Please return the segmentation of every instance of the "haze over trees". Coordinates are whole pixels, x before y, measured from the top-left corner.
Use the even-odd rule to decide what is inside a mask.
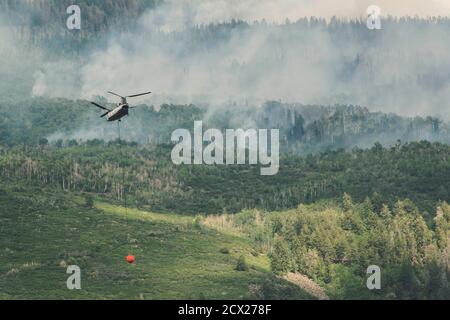
[[[188,278],[187,285],[179,281],[179,291],[149,292],[150,297],[188,297],[189,285],[197,289],[207,283],[208,293],[195,290],[193,298],[218,297],[217,286],[227,287],[226,298],[305,298],[309,296],[279,279],[295,272],[315,282],[333,299],[450,299],[450,134],[448,104],[450,18],[387,18],[382,33],[369,32],[362,21],[310,17],[281,23],[234,20],[193,25],[198,17],[182,11],[184,19],[178,24],[170,19],[171,6],[159,1],[130,0],[78,1],[83,11],[83,29],[72,33],[65,28],[66,6],[62,1],[0,1],[0,53],[4,58],[0,67],[0,106],[0,243],[13,258],[12,263],[0,254],[0,297],[31,297],[22,283],[33,283],[32,272],[54,271],[54,265],[77,262],[89,268],[88,280],[107,292],[109,281],[133,284],[126,297],[138,297],[149,284],[148,279],[161,279],[169,288],[180,275]],[[214,166],[174,165],[171,160],[171,133],[178,128],[192,129],[195,120],[202,120],[206,128],[280,129],[281,160],[277,176],[261,176],[259,166]],[[103,93],[120,88],[123,95],[148,90],[158,92],[148,100],[136,101],[137,108],[121,124],[122,135],[119,141],[116,123],[107,123],[89,103],[91,99],[112,107]],[[108,255],[123,238],[126,245],[155,255],[157,264],[148,263],[156,273],[131,276],[124,271],[110,271]],[[365,284],[367,266],[375,264],[382,268],[382,291],[368,291]],[[77,237],[73,245],[88,245],[85,252],[58,240],[69,234]],[[182,273],[180,264],[167,259],[181,252],[189,263]],[[40,293],[49,298],[65,294],[45,285]],[[227,275],[219,281],[210,269],[199,268],[200,262]],[[41,252],[47,243],[39,246],[44,238],[53,252]],[[101,292],[88,292],[91,297],[104,298]],[[101,257],[92,264],[87,263],[99,252]],[[111,278],[105,279],[103,268],[112,272]],[[8,289],[5,279],[18,286]],[[120,292],[112,292],[113,297],[123,297]],[[46,266],[41,257],[52,261]]]
[[[383,20],[383,32],[373,32],[365,27],[365,21],[334,18],[328,21],[322,18],[312,17],[274,24],[266,21],[224,21],[201,24],[202,19],[191,10],[182,6],[163,5],[158,1],[137,1],[79,1],[85,16],[84,28],[79,32],[69,32],[65,26],[66,13],[60,1],[51,6],[43,6],[41,1],[28,2],[22,1],[2,2],[2,49],[8,62],[0,67],[0,74],[8,75],[9,83],[2,83],[0,91],[20,97],[32,95],[90,99],[115,87],[127,92],[151,90],[156,93],[152,99],[158,103],[223,105],[235,101],[240,105],[260,106],[266,101],[279,101],[309,105],[360,105],[375,111],[411,116],[439,116],[448,121],[447,92],[448,75],[444,72],[450,64],[447,44],[450,37],[449,18],[388,18]],[[174,12],[178,12],[184,19],[174,19]]]

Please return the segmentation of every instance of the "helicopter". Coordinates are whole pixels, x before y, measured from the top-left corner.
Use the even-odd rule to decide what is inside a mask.
[[[114,121],[118,121],[120,122],[123,117],[129,114],[129,109],[135,107],[130,107],[127,101],[127,98],[132,98],[145,95],[151,94],[151,92],[147,92],[139,94],[132,95],[126,96],[122,96],[116,93],[109,91],[108,92],[108,93],[116,96],[121,98],[121,102],[117,104],[117,106],[113,109],[112,110],[105,107],[95,102],[91,102],[91,105],[92,104],[99,108],[108,111],[106,112],[100,116],[102,118],[106,116],[107,120],[107,121],[111,122]]]

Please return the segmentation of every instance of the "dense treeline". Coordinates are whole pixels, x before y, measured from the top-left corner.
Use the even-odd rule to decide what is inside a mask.
[[[54,144],[64,144],[85,142],[89,140],[100,139],[107,141],[115,140],[118,136],[117,123],[106,122],[98,117],[102,114],[98,109],[92,106],[89,101],[81,100],[76,101],[59,98],[36,97],[32,99],[17,100],[13,99],[0,102],[0,145],[14,146],[23,144],[28,145],[37,145],[49,143]],[[157,112],[153,106],[140,106],[131,113],[121,125],[123,134],[121,139],[129,141],[135,141],[143,144],[168,143],[173,130],[183,127],[192,128],[194,120],[202,119],[204,112],[195,106],[182,106],[162,105]],[[108,104],[105,98],[98,97],[101,103],[113,109],[114,104]]]
[[[87,0],[71,1],[49,0],[36,0],[32,1],[26,0],[0,1],[0,10],[9,26],[13,27],[13,35],[16,39],[27,42],[32,45],[45,46],[50,53],[54,50],[68,53],[82,49],[86,44],[98,45],[99,40],[105,40],[108,32],[115,29],[126,30],[133,28],[138,17],[148,9],[154,8],[161,1],[157,0]],[[66,9],[72,4],[78,5],[82,11],[82,29],[78,32],[72,32],[65,27],[68,16]]]
[[[75,141],[71,147],[53,146],[2,148],[0,156],[0,174],[3,179],[27,181],[32,184],[73,191],[97,193],[119,200],[127,197],[129,203],[150,207],[154,210],[169,211],[184,213],[206,213],[237,212],[246,208],[258,208],[266,210],[277,210],[296,207],[300,203],[311,203],[320,199],[340,197],[345,191],[359,201],[374,193],[378,193],[383,202],[391,206],[399,199],[408,198],[415,202],[423,212],[428,224],[432,219],[432,214],[438,201],[450,201],[450,147],[444,144],[427,142],[400,144],[390,148],[385,148],[378,144],[367,150],[355,149],[348,153],[343,150],[300,156],[283,156],[280,160],[280,172],[274,176],[261,176],[258,166],[219,166],[173,165],[170,156],[172,145],[140,147],[133,143],[113,142],[106,144],[99,140],[93,140],[78,146]]]
[[[341,148],[350,149],[355,146],[364,147],[371,147],[375,142],[380,142],[384,145],[395,145],[398,140],[405,142],[422,140],[448,142],[450,141],[450,130],[447,124],[437,117],[402,117],[395,114],[388,114],[380,112],[371,112],[366,108],[350,105],[321,106],[316,105],[289,104],[272,101],[268,101],[260,107],[246,107],[236,106],[225,109],[214,109],[209,112],[208,123],[211,127],[228,128],[249,126],[249,122],[256,128],[275,128],[280,129],[280,135],[281,143],[285,150],[297,153],[308,153],[329,150],[335,150]]]
[[[117,30],[129,30],[136,27],[135,21],[148,10],[154,9],[163,4],[164,0],[88,0],[70,1],[48,0],[7,0],[0,3],[0,9],[8,24],[15,27],[15,37],[24,40],[36,45],[45,45],[49,51],[56,49],[67,51],[80,48],[84,45],[97,41],[106,35],[108,31]],[[367,31],[365,20],[352,20],[333,18],[329,21],[319,17],[306,17],[293,21],[286,20],[281,27],[286,34],[301,31],[305,33],[318,31],[325,31],[334,36],[338,34],[347,39],[353,39],[360,42],[372,41],[375,35]],[[251,26],[249,22],[233,20],[223,23],[192,26],[191,46],[196,46],[205,42],[212,43],[231,37],[233,32],[237,30],[242,31],[248,30]],[[387,29],[395,29],[419,27],[425,32],[450,25],[450,19],[443,17],[435,17],[424,19],[413,17],[387,17],[383,22]],[[66,7],[75,3],[81,7],[83,14],[83,29],[80,33],[66,32],[65,23],[67,18]],[[272,27],[265,21],[256,22],[256,27],[261,28]],[[183,33],[175,32],[170,37],[183,37]],[[301,54],[309,54],[312,52],[304,52]]]
[[[320,106],[269,102],[256,106],[254,102],[234,102],[218,107],[162,105],[159,111],[151,105],[136,109],[122,124],[122,141],[117,139],[117,125],[98,120],[99,112],[86,101],[42,98],[25,99],[35,87],[36,77],[54,72],[45,66],[46,62],[69,58],[73,59],[67,71],[81,69],[93,52],[108,46],[108,40],[117,35],[129,51],[138,50],[131,43],[164,44],[163,56],[175,51],[174,69],[184,70],[180,78],[189,75],[192,62],[206,52],[226,63],[224,71],[214,62],[208,67],[208,78],[228,71],[231,79],[249,79],[236,85],[243,90],[224,92],[233,99],[257,101],[268,86],[257,87],[262,80],[275,76],[276,84],[283,82],[283,70],[289,70],[285,85],[300,93],[288,101],[318,101],[304,96],[317,84],[324,89],[316,92],[321,102],[350,102],[386,107],[408,107],[413,114],[427,104],[429,113],[446,112],[448,73],[448,50],[440,45],[450,38],[448,18],[390,18],[383,21],[383,33],[370,32],[363,21],[326,20],[312,17],[278,24],[236,21],[216,24],[192,26],[169,32],[135,23],[147,9],[155,8],[162,2],[157,0],[79,0],[83,16],[81,31],[67,31],[65,9],[72,1],[42,0],[0,1],[2,24],[6,21],[5,38],[5,52],[12,56],[29,51],[29,58],[7,59],[1,72],[8,81],[2,87],[5,98],[0,104],[0,185],[9,184],[20,190],[24,183],[37,192],[44,187],[53,192],[85,193],[88,205],[92,205],[94,195],[130,205],[186,214],[223,214],[206,218],[204,222],[222,228],[229,226],[249,235],[255,243],[255,256],[261,252],[269,254],[273,271],[281,275],[291,272],[304,274],[322,285],[333,298],[449,298],[450,212],[450,126],[437,117],[401,117],[351,105]],[[175,166],[170,159],[170,134],[177,128],[192,129],[194,120],[203,120],[207,128],[279,128],[282,148],[281,168],[277,176],[261,176],[258,166]],[[382,269],[382,291],[369,292],[365,286],[366,268],[374,263]],[[228,47],[244,52],[255,37],[264,40],[260,47],[251,48],[251,59],[225,55]],[[317,74],[298,68],[298,61],[324,72]],[[36,47],[44,57],[24,63],[34,56]],[[274,93],[269,99],[285,97],[282,91]],[[75,80],[81,76],[68,72]],[[259,69],[273,72],[259,74]],[[417,41],[408,41],[412,34]],[[96,97],[104,104],[106,98]]]
[[[220,229],[236,230],[246,234],[252,238],[255,244],[255,251],[269,254],[273,271],[281,275],[291,272],[304,274],[324,287],[331,298],[350,299],[450,299],[450,207],[445,201],[439,204],[433,216],[433,224],[428,227],[419,210],[411,200],[399,200],[392,206],[384,205],[378,195],[366,199],[361,203],[354,203],[349,195],[345,194],[341,203],[320,202],[313,205],[301,205],[295,209],[283,212],[262,213],[255,210],[243,212],[236,215],[225,215],[207,218],[204,223]],[[368,290],[366,286],[366,270],[371,264],[381,268],[381,290]]]
[[[450,142],[450,130],[448,124],[435,117],[416,117],[412,118],[378,112],[371,112],[367,109],[359,106],[345,105],[328,106],[291,104],[269,101],[260,106],[233,105],[221,107],[210,107],[190,105],[163,105],[157,110],[152,106],[141,106],[133,111],[122,124],[122,139],[146,144],[170,143],[171,132],[178,128],[192,129],[195,120],[204,120],[205,128],[218,128],[223,130],[230,128],[273,128],[280,129],[280,141],[283,151],[303,154],[343,148],[350,149],[355,146],[370,147],[376,142],[380,142],[384,145],[395,145],[399,139],[404,142],[424,140],[446,142]],[[11,146],[20,144],[37,145],[46,140],[53,144],[61,139],[60,143],[67,144],[69,140],[85,141],[91,139],[113,140],[117,138],[117,126],[113,123],[107,123],[98,119],[100,113],[85,100],[52,99],[43,97],[16,101],[0,101],[0,145],[7,145]],[[98,97],[102,103],[106,104],[105,98]]]

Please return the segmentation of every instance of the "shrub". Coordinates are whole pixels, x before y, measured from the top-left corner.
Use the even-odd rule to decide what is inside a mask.
[[[248,271],[248,265],[247,265],[245,257],[242,254],[238,259],[236,269],[238,271]]]
[[[84,198],[85,198],[85,206],[88,208],[93,208],[94,206],[94,200],[92,195],[88,194],[86,194]]]
[[[288,246],[287,242],[281,238],[277,238],[274,244],[273,250],[270,254],[271,266],[273,272],[280,275],[289,272],[293,267],[292,256]]]
[[[200,215],[196,215],[193,222],[194,226],[196,229],[200,230],[202,229],[202,225],[204,218],[204,217]]]

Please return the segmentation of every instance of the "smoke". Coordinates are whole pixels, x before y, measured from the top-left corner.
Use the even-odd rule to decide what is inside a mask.
[[[375,1],[371,0],[251,0],[187,0],[168,0],[158,10],[149,12],[146,17],[155,21],[155,25],[163,30],[168,31],[178,30],[187,26],[226,22],[233,19],[251,22],[264,20],[270,23],[284,23],[287,19],[294,21],[304,17],[320,17],[328,19],[334,16],[344,18],[365,18],[367,8],[371,5],[380,6],[383,16],[418,16],[422,17],[437,16],[448,16],[450,12],[450,0],[431,0],[427,1],[419,0],[379,0]]]
[[[63,59],[52,62],[43,62],[42,66],[33,73],[34,83],[32,90],[32,94],[36,96],[48,95],[54,97],[64,97],[73,99],[77,99],[79,96],[79,92],[78,88],[80,83],[79,73],[78,75],[79,66],[76,62]]]
[[[450,1],[437,0],[424,2],[419,0],[397,1],[366,1],[346,0],[338,1],[286,0],[193,0],[189,1],[167,1],[155,9],[142,14],[133,32],[110,32],[107,48],[96,48],[72,60],[64,57],[50,62],[42,55],[34,55],[32,75],[27,77],[33,81],[31,92],[35,95],[59,96],[90,99],[111,90],[126,95],[151,90],[154,96],[134,99],[134,103],[147,102],[151,104],[167,103],[225,105],[235,102],[237,106],[247,104],[258,105],[267,100],[313,104],[360,104],[370,109],[407,115],[441,115],[449,118],[448,103],[450,96],[449,78],[446,72],[450,66],[448,20],[432,21],[401,21],[383,20],[382,30],[372,31],[365,27],[366,8],[373,3],[380,6],[384,15],[414,15],[427,16],[446,15],[450,8]],[[359,23],[354,19],[346,25],[338,24],[330,18],[335,15],[343,18],[362,19]],[[310,16],[326,17],[330,24],[329,28],[321,21],[296,20]],[[248,22],[221,25],[234,19]],[[18,54],[17,60],[26,60]]]
[[[0,80],[0,94],[2,97],[17,96],[27,93],[29,94],[34,85],[33,75],[42,60],[42,53],[39,49],[31,50],[25,50],[25,46],[17,42],[13,36],[9,27],[1,23],[2,19],[0,14]]]
[[[326,28],[320,21],[314,26],[303,21],[296,23],[285,22],[286,17],[293,21],[304,14],[320,12],[325,16],[331,6],[327,1],[217,1],[193,1],[183,5],[170,2],[159,8],[144,14],[138,23],[139,29],[133,33],[113,35],[107,49],[96,51],[81,69],[81,96],[88,97],[112,89],[128,94],[152,89],[155,93],[152,102],[227,104],[231,101],[254,104],[269,100],[310,104],[361,104],[371,109],[411,116],[418,115],[448,115],[449,87],[445,70],[450,66],[448,21],[436,22],[384,20],[382,30],[372,31],[365,28],[365,20],[346,25]],[[366,12],[352,1],[343,1],[337,9],[342,11],[340,15],[356,16],[355,12]],[[250,23],[222,26],[217,23],[240,18]],[[438,13],[436,2],[422,12]],[[390,5],[393,13],[404,7]],[[411,2],[405,8],[422,7]],[[272,23],[263,23],[262,19]]]

